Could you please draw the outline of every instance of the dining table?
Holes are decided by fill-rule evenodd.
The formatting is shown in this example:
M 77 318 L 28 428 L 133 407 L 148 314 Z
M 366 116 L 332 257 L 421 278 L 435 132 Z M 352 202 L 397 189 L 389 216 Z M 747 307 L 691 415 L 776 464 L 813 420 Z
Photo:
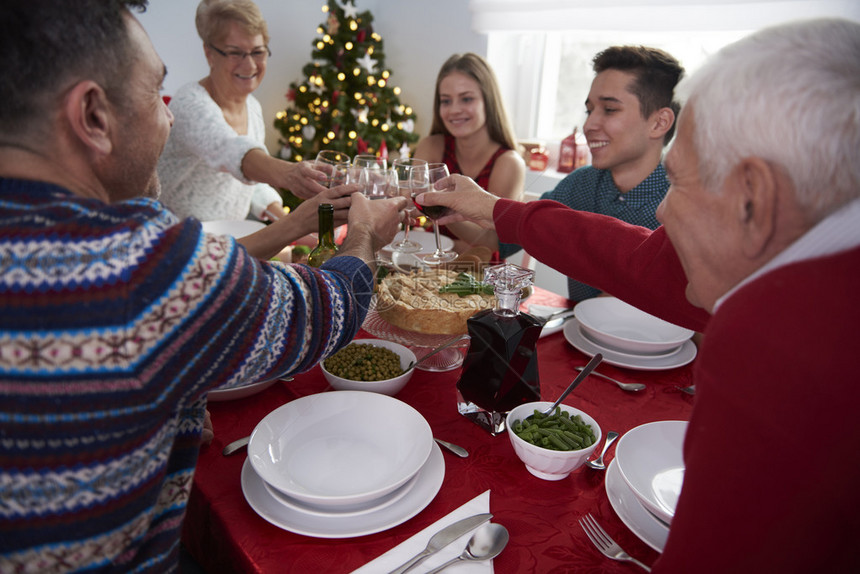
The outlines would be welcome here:
M 319 538 L 290 532 L 266 521 L 252 509 L 242 493 L 241 476 L 246 450 L 226 457 L 221 453 L 224 445 L 250 434 L 266 415 L 287 402 L 316 393 L 333 392 L 318 365 L 286 382 L 281 380 L 255 394 L 234 400 L 208 403 L 216 438 L 201 449 L 183 526 L 182 543 L 205 571 L 211 573 L 349 573 L 381 555 L 489 489 L 492 521 L 506 526 L 511 541 L 492 563 L 497 574 L 532 572 L 561 574 L 567 572 L 611 573 L 640 571 L 634 564 L 607 559 L 590 542 L 578 521 L 590 513 L 627 552 L 650 566 L 660 554 L 631 531 L 614 511 L 605 486 L 606 472 L 582 466 L 560 481 L 543 480 L 529 473 L 517 457 L 506 433 L 493 436 L 457 412 L 456 384 L 462 368 L 439 372 L 418 370 L 395 398 L 413 407 L 427 420 L 435 437 L 466 447 L 470 455 L 464 459 L 444 451 L 444 478 L 439 492 L 420 512 L 404 522 L 381 532 L 349 538 Z M 611 382 L 590 375 L 563 402 L 593 416 L 604 434 L 613 430 L 621 434 L 646 423 L 665 420 L 689 420 L 695 398 L 678 389 L 692 384 L 692 362 L 674 368 L 646 370 L 601 364 L 597 371 L 626 382 L 645 383 L 644 391 L 626 392 Z M 592 357 L 574 347 L 561 331 L 540 338 L 537 345 L 541 400 L 554 401 Z M 522 309 L 534 304 L 558 307 L 573 306 L 565 297 L 536 287 Z M 614 446 L 605 455 L 607 464 L 614 458 Z M 356 338 L 374 338 L 362 329 Z

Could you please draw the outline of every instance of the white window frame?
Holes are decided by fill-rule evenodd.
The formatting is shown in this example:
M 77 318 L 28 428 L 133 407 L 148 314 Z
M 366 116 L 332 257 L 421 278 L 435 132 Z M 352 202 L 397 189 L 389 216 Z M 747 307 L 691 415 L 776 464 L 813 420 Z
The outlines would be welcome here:
M 518 137 L 525 140 L 541 139 L 552 146 L 555 138 L 550 138 L 556 110 L 555 97 L 558 87 L 562 33 L 584 36 L 621 37 L 631 33 L 651 34 L 682 31 L 697 35 L 706 35 L 711 32 L 731 32 L 740 35 L 759 28 L 795 19 L 818 17 L 841 17 L 860 21 L 860 1 L 850 0 L 602 0 L 599 5 L 593 0 L 470 0 L 474 30 L 488 34 L 488 59 L 498 77 L 502 94 Z M 513 35 L 523 33 L 535 34 L 522 43 Z

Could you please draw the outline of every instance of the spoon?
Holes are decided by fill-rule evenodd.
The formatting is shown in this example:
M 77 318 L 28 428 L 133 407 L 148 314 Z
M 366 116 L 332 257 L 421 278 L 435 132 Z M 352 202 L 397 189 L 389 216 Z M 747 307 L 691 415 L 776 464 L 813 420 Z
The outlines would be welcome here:
M 585 379 L 602 360 L 603 358 L 602 354 L 596 353 L 586 366 L 582 369 L 580 373 L 570 384 L 554 403 L 548 408 L 544 410 L 542 414 L 547 415 L 554 411 L 556 408 L 562 401 L 571 392 Z
M 509 539 L 509 534 L 506 528 L 500 524 L 488 523 L 479 529 L 470 539 L 466 547 L 463 551 L 460 556 L 452 559 L 427 573 L 432 574 L 437 573 L 459 561 L 480 561 L 492 559 L 500 554 L 505 547 Z
M 446 341 L 429 352 L 416 362 L 413 362 L 408 365 L 404 372 L 407 372 L 412 369 L 417 367 L 423 363 L 430 357 L 464 339 L 470 338 L 469 334 L 462 334 Z
M 604 446 L 598 458 L 593 460 L 586 461 L 586 466 L 596 470 L 605 470 L 606 467 L 603 461 L 604 455 L 613 442 L 619 437 L 619 433 L 613 431 L 608 432 Z
M 228 456 L 232 454 L 240 449 L 244 447 L 249 443 L 250 439 L 250 435 L 245 437 L 241 438 L 226 445 L 222 451 L 223 456 Z
M 434 437 L 434 440 L 439 444 L 447 449 L 451 452 L 462 458 L 467 458 L 469 455 L 468 451 L 464 448 L 458 445 L 439 439 Z
M 646 385 L 639 383 L 626 383 L 622 382 L 598 372 L 595 371 L 590 374 L 606 379 L 614 383 L 619 386 L 622 390 L 629 391 L 639 391 L 645 389 Z M 585 367 L 575 367 L 576 369 L 581 371 Z

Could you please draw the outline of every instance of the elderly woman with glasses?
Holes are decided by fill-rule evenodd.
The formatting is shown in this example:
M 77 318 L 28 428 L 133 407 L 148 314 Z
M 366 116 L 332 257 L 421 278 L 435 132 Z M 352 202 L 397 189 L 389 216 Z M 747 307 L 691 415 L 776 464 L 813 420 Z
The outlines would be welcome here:
M 196 25 L 210 69 L 209 75 L 199 81 L 184 85 L 172 96 L 169 107 L 176 118 L 168 142 L 157 166 L 162 186 L 162 201 L 180 217 L 195 217 L 201 221 L 254 218 L 274 220 L 283 215 L 281 195 L 272 187 L 286 188 L 303 199 L 332 195 L 318 182 L 326 176 L 304 163 L 287 162 L 269 155 L 264 144 L 265 130 L 261 104 L 251 94 L 262 83 L 270 54 L 267 26 L 257 5 L 250 0 L 203 0 L 197 8 Z

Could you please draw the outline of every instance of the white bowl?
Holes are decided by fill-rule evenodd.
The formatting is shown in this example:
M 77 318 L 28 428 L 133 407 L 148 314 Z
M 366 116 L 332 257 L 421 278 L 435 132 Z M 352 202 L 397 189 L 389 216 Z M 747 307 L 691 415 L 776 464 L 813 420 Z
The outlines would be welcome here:
M 262 222 L 250 220 L 214 220 L 202 222 L 202 227 L 204 232 L 214 234 L 231 236 L 237 239 L 251 234 L 264 228 L 266 226 Z
M 507 414 L 506 424 L 509 438 L 516 454 L 525 464 L 528 471 L 537 477 L 548 480 L 560 480 L 565 478 L 574 470 L 582 466 L 601 442 L 602 434 L 600 427 L 592 417 L 583 411 L 564 404 L 559 406 L 571 415 L 580 415 L 583 421 L 591 426 L 595 436 L 595 443 L 583 449 L 571 451 L 556 451 L 533 445 L 516 435 L 512 430 L 512 426 L 515 421 L 521 421 L 533 414 L 534 410 L 542 411 L 551 406 L 552 402 L 543 401 L 527 403 L 517 406 Z
M 260 422 L 252 433 L 248 447 L 248 458 L 255 471 L 266 483 L 294 499 L 319 506 L 347 506 L 378 499 L 402 486 L 421 469 L 431 452 L 433 438 L 429 424 L 414 408 L 396 399 L 381 394 L 355 391 L 335 391 L 312 395 L 297 399 L 273 411 Z
M 415 368 L 410 370 L 396 377 L 378 381 L 359 381 L 342 378 L 329 372 L 324 366 L 324 362 L 320 362 L 320 367 L 327 381 L 336 390 L 353 390 L 374 392 L 392 396 L 402 390 L 413 375 Z M 400 344 L 380 339 L 358 339 L 351 342 L 358 344 L 368 344 L 393 350 L 400 358 L 401 369 L 405 369 L 409 364 L 416 361 L 416 356 L 411 350 Z
M 671 523 L 683 482 L 684 473 L 683 450 L 683 443 L 688 423 L 684 421 L 659 421 L 635 427 L 623 435 L 617 445 L 615 458 L 622 476 L 636 497 L 645 508 L 666 522 Z
M 694 332 L 665 321 L 638 309 L 614 297 L 596 297 L 578 303 L 575 307 L 575 315 L 585 335 L 591 338 L 597 343 L 605 346 L 612 350 L 642 354 L 661 354 L 677 348 L 693 336 Z

